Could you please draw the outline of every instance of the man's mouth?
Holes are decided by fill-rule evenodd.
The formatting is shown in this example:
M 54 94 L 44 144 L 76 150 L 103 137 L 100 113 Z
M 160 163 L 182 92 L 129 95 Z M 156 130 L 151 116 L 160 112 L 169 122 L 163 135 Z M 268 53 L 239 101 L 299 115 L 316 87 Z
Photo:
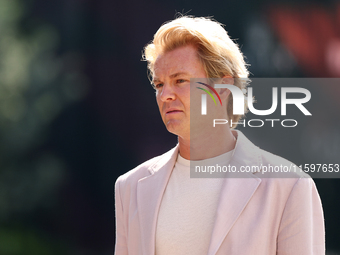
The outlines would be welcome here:
M 170 109 L 166 111 L 166 114 L 170 114 L 183 112 L 183 111 L 176 109 Z

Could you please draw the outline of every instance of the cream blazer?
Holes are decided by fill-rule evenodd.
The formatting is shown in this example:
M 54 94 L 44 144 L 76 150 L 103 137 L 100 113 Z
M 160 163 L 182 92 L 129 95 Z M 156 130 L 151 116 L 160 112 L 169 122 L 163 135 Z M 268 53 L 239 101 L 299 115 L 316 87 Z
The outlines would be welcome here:
M 264 174 L 258 172 L 254 173 L 242 173 L 240 178 L 225 178 L 222 188 L 209 248 L 208 255 L 284 255 L 320 255 L 325 254 L 325 237 L 323 212 L 321 202 L 313 180 L 304 174 L 296 173 L 286 173 Z M 116 244 L 115 249 L 115 255 L 154 255 L 157 218 L 163 194 L 177 158 L 178 150 L 178 145 L 171 150 L 142 164 L 118 178 L 115 185 Z M 292 164 L 289 161 L 264 151 L 255 146 L 239 131 L 232 131 L 237 139 L 236 146 L 230 164 L 237 166 L 255 165 L 259 166 L 268 165 Z

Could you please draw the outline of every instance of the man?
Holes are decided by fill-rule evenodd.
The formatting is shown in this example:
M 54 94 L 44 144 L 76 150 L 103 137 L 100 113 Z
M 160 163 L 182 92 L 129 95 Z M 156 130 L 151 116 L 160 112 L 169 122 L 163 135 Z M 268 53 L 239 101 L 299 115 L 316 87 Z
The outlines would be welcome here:
M 115 255 L 134 254 L 156 255 L 171 254 L 210 254 L 241 254 L 295 254 L 299 255 L 324 254 L 325 249 L 323 213 L 320 199 L 313 181 L 302 174 L 294 173 L 271 175 L 262 175 L 257 172 L 236 174 L 236 178 L 190 178 L 190 164 L 200 165 L 215 164 L 235 166 L 239 169 L 242 165 L 253 165 L 257 166 L 291 164 L 286 160 L 262 150 L 251 143 L 241 132 L 230 129 L 228 125 L 219 125 L 212 127 L 211 122 L 200 115 L 200 107 L 196 107 L 203 93 L 202 86 L 212 92 L 208 78 L 218 78 L 220 83 L 231 84 L 243 90 L 248 85 L 239 78 L 247 78 L 248 74 L 242 54 L 236 44 L 232 41 L 219 23 L 205 18 L 181 17 L 161 26 L 155 35 L 153 42 L 145 47 L 145 56 L 156 93 L 156 98 L 162 119 L 168 131 L 178 136 L 178 145 L 163 155 L 153 158 L 118 178 L 115 188 L 116 224 L 116 240 Z M 227 119 L 236 124 L 241 116 L 233 114 L 232 96 L 229 89 L 220 88 L 215 90 L 223 107 L 215 107 L 209 118 Z M 193 78 L 200 78 L 207 82 L 197 83 L 201 89 L 194 88 L 189 81 Z M 265 177 L 288 177 L 286 178 L 263 178 Z M 211 110 L 211 99 L 207 108 Z

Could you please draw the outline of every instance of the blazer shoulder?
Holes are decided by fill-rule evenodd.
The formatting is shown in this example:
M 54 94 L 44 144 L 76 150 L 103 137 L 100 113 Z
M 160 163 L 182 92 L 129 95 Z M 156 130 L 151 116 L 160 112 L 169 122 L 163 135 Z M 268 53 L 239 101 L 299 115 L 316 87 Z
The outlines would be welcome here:
M 162 155 L 158 156 L 157 156 L 146 161 L 141 164 L 130 170 L 124 174 L 118 177 L 116 183 L 121 182 L 121 183 L 124 182 L 128 181 L 131 179 L 139 179 L 149 175 L 150 174 L 149 169 L 152 165 L 156 163 L 161 157 Z
M 266 173 L 262 174 L 265 175 L 262 177 L 268 177 L 289 178 L 310 178 L 310 176 L 300 169 L 297 165 L 290 161 L 282 157 L 269 152 L 262 149 L 260 149 L 261 158 L 262 162 L 262 169 L 264 170 L 268 170 L 268 171 L 267 175 L 269 174 L 270 176 L 266 176 Z
M 153 166 L 159 163 L 164 158 L 173 154 L 177 147 L 177 146 L 170 150 L 160 155 L 150 159 L 130 170 L 124 174 L 118 177 L 116 181 L 116 186 L 118 182 L 119 183 L 121 184 L 129 182 L 137 182 L 138 180 L 148 176 L 153 173 Z
M 261 184 L 269 193 L 276 194 L 276 199 L 283 198 L 282 203 L 287 203 L 288 199 L 295 201 L 301 202 L 298 197 L 302 198 L 316 192 L 317 193 L 315 184 L 312 178 L 292 162 L 284 158 L 264 150 L 260 149 L 262 163 L 262 171 L 255 173 L 255 176 L 261 179 Z

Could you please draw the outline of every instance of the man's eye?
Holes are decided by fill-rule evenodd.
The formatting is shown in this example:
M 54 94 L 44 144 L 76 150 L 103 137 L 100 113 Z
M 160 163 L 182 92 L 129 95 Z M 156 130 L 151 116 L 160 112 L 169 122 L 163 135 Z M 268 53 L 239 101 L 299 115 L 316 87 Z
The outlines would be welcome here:
M 179 79 L 178 78 L 177 83 L 183 83 L 187 81 L 183 79 Z
M 155 84 L 155 88 L 158 89 L 162 87 L 164 85 L 161 83 L 157 83 L 159 84 Z

